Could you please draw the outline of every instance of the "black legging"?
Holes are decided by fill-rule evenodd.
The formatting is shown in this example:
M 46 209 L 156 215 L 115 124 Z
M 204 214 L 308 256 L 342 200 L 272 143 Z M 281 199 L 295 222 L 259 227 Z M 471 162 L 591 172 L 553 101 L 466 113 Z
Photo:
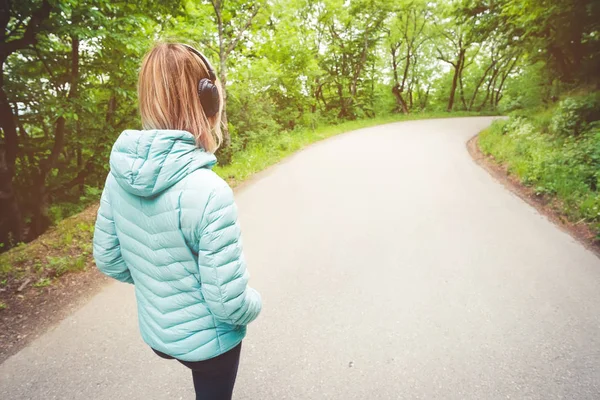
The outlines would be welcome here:
M 241 347 L 241 343 L 231 350 L 212 359 L 196 362 L 178 361 L 192 370 L 193 381 L 196 394 L 196 400 L 231 400 L 238 369 Z M 153 349 L 156 354 L 165 359 L 176 359 L 168 355 Z

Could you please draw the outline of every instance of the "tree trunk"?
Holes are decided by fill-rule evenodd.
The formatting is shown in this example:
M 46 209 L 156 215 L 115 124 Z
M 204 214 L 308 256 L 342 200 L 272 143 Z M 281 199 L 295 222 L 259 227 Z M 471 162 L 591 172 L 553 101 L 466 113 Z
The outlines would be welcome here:
M 403 78 L 401 86 L 401 94 L 406 88 L 406 84 L 408 77 L 408 73 L 410 69 L 411 65 L 411 60 L 412 56 L 410 50 L 410 46 L 411 45 L 407 46 L 407 51 L 405 67 L 403 75 Z M 407 104 L 404 98 L 402 98 L 403 103 L 403 107 L 405 114 L 409 114 L 411 107 L 412 109 L 412 96 L 410 93 L 410 88 L 409 90 L 410 104 L 410 108 Z
M 23 227 L 20 209 L 13 186 L 13 180 L 15 173 L 15 163 L 18 151 L 18 138 L 15 117 L 3 87 L 4 79 L 3 73 L 5 58 L 0 61 L 0 126 L 2 130 L 4 138 L 4 145 L 0 150 L 0 243 L 5 245 L 5 249 L 23 240 Z
M 411 65 L 411 60 L 412 56 L 410 50 L 410 46 L 407 47 L 406 61 L 404 70 L 403 75 L 403 77 L 401 85 L 401 89 L 403 92 L 406 86 L 406 82 L 408 77 L 408 73 Z
M 411 81 L 408 86 L 409 107 L 409 110 L 412 110 L 413 108 L 414 103 L 413 98 L 413 89 L 414 83 L 411 79 Z
M 391 90 L 396 100 L 396 112 L 400 111 L 405 114 L 409 114 L 410 110 L 412 107 L 412 96 L 409 92 L 410 102 L 410 108 L 402 94 L 405 89 L 409 70 L 411 66 L 411 52 L 410 45 L 407 49 L 406 55 L 404 59 L 405 61 L 401 83 L 399 80 L 397 68 L 398 69 L 397 51 L 401 44 L 397 44 L 396 46 L 391 46 L 392 65 L 395 83 Z
M 4 145 L 0 150 L 0 243 L 5 244 L 4 249 L 23 240 L 23 226 L 22 217 L 14 189 L 13 182 L 15 171 L 15 163 L 18 152 L 18 139 L 16 127 L 16 116 L 10 106 L 4 87 L 4 65 L 9 55 L 36 43 L 38 32 L 42 30 L 41 25 L 49 16 L 53 8 L 48 0 L 43 0 L 39 8 L 32 13 L 21 38 L 11 40 L 7 42 L 6 29 L 11 17 L 10 2 L 6 1 L 0 3 L 0 125 L 4 138 Z
M 232 158 L 231 143 L 231 138 L 228 126 L 227 109 L 227 91 L 226 87 L 227 81 L 227 59 L 228 55 L 225 40 L 225 35 L 221 12 L 222 2 L 213 3 L 214 10 L 217 18 L 217 22 L 219 41 L 219 76 L 222 92 L 222 98 L 223 102 L 222 106 L 221 121 L 222 142 L 220 147 L 217 152 L 216 151 L 220 164 L 226 165 L 231 163 Z
M 463 76 L 464 63 L 459 74 L 459 81 L 460 97 L 461 103 L 463 107 L 463 110 L 466 110 L 467 108 L 466 102 L 464 94 Z
M 404 114 L 408 114 L 409 110 L 406 102 L 402 95 L 400 85 L 398 84 L 392 88 L 392 92 L 396 100 L 397 106 L 398 111 L 402 111 Z
M 347 118 L 349 115 L 346 99 L 344 97 L 343 86 L 342 84 L 338 82 L 337 87 L 337 91 L 340 103 L 340 110 L 338 114 L 338 118 Z
M 65 142 L 66 120 L 64 116 L 60 116 L 56 121 L 55 126 L 54 144 L 48 157 L 40 162 L 39 173 L 34 182 L 34 192 L 36 192 L 36 202 L 32 220 L 32 233 L 37 236 L 43 233 L 49 226 L 51 222 L 48 213 L 49 200 L 46 180 L 49 173 L 53 170 L 64 147 Z M 70 84 L 69 91 L 67 95 L 67 103 L 78 97 L 79 70 L 79 48 L 80 42 L 77 36 L 71 35 L 71 59 Z
M 518 60 L 517 56 L 514 61 L 510 64 L 509 65 L 507 70 L 505 74 L 503 74 L 499 87 L 497 89 L 495 99 L 493 96 L 492 99 L 492 105 L 494 110 L 496 109 L 502 97 L 502 92 L 506 80 L 516 65 Z
M 428 101 L 430 93 L 430 87 L 428 87 L 426 91 L 424 99 L 422 103 L 421 104 L 421 109 L 424 110 L 427 108 Z
M 494 68 L 492 75 L 488 83 L 486 90 L 486 95 L 482 104 L 478 107 L 478 111 L 480 111 L 484 109 L 489 99 L 491 90 L 493 90 L 497 76 L 499 72 L 498 68 Z
M 0 152 L 0 244 L 3 244 L 2 250 L 6 249 L 23 240 L 23 227 L 21 213 L 13 186 L 12 182 L 14 174 L 14 166 L 12 170 L 7 161 L 7 152 L 2 149 Z
M 454 100 L 457 85 L 458 77 L 458 67 L 455 66 L 454 69 L 455 70 L 451 88 L 448 102 L 447 111 L 450 112 L 453 110 Z
M 320 83 L 320 81 L 318 77 L 317 77 L 315 81 L 314 99 L 314 103 L 311 106 L 311 111 L 313 114 L 317 112 L 318 107 L 322 109 L 320 106 L 320 102 L 322 102 L 324 107 L 327 107 L 327 103 L 323 97 L 322 90 L 324 83 Z
M 372 65 L 370 80 L 371 82 L 370 99 L 370 103 L 371 109 L 375 114 L 375 73 L 376 69 L 375 67 L 375 63 L 373 60 Z
M 464 62 L 465 50 L 461 48 L 457 62 L 454 66 L 454 74 L 448 104 L 447 111 L 450 112 L 453 110 L 455 96 L 459 78 L 462 71 L 462 65 Z
M 390 46 L 390 53 L 392 57 L 392 67 L 394 79 L 394 85 L 391 90 L 396 100 L 396 104 L 394 112 L 401 112 L 405 113 L 405 109 L 403 106 L 403 100 L 400 94 L 399 90 L 400 84 L 398 74 L 398 70 L 397 51 L 400 46 L 399 44 Z
M 473 94 L 469 103 L 468 110 L 471 111 L 479 91 L 490 71 L 495 65 L 497 61 L 493 61 L 490 65 L 485 71 L 483 75 L 477 84 Z
M 221 124 L 223 140 L 220 148 L 218 152 L 220 163 L 225 165 L 230 163 L 232 158 L 231 145 L 231 138 L 228 126 L 227 105 L 227 92 L 226 88 L 227 78 L 227 59 L 225 55 L 220 57 L 220 65 L 219 78 L 221 83 L 223 103 L 222 105 Z
M 398 66 L 396 55 L 397 50 L 399 46 L 399 45 L 396 46 L 392 45 L 390 47 L 390 53 L 392 57 L 392 69 L 393 71 L 394 81 L 397 85 L 399 82 L 398 74 L 397 70 Z

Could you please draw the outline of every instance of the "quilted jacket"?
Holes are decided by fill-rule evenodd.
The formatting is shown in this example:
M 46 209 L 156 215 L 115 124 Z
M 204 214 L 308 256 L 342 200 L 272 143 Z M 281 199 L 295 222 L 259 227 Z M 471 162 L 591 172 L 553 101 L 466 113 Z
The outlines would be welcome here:
M 239 344 L 247 332 L 245 326 L 257 317 L 261 309 L 260 294 L 246 285 L 249 277 L 244 260 L 236 207 L 232 189 L 210 169 L 217 162 L 214 156 L 196 147 L 194 138 L 189 132 L 174 130 L 155 130 L 147 131 L 125 130 L 114 144 L 110 158 L 110 169 L 102 196 L 93 238 L 94 258 L 101 272 L 120 281 L 134 284 L 138 307 L 139 327 L 144 341 L 153 348 L 183 361 L 199 361 L 216 357 Z

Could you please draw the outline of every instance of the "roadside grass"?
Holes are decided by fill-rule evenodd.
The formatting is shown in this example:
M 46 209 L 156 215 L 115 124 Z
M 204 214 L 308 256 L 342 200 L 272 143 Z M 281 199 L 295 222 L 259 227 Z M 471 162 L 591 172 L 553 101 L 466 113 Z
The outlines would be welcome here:
M 98 203 L 93 204 L 80 213 L 61 221 L 47 232 L 32 242 L 20 245 L 0 255 L 0 310 L 7 309 L 6 304 L 2 300 L 16 295 L 30 285 L 40 290 L 58 281 L 65 274 L 84 270 L 93 265 L 92 252 L 92 239 Z M 440 118 L 475 116 L 482 114 L 467 112 L 438 112 L 406 115 L 393 115 L 371 119 L 346 122 L 338 125 L 287 132 L 264 143 L 251 145 L 243 151 L 234 154 L 231 165 L 215 167 L 215 171 L 234 187 L 256 173 L 278 162 L 287 156 L 315 142 L 343 133 L 372 126 L 401 121 Z
M 97 204 L 72 217 L 65 219 L 38 238 L 30 243 L 19 245 L 5 253 L 0 255 L 0 290 L 11 292 L 21 291 L 31 283 L 34 287 L 41 288 L 51 285 L 53 280 L 67 273 L 85 269 L 91 259 L 92 247 L 91 240 L 96 214 Z
M 573 224 L 586 224 L 596 236 L 596 241 L 600 241 L 600 130 L 592 126 L 589 130 L 576 136 L 570 135 L 560 135 L 553 132 L 549 122 L 552 118 L 552 112 L 547 110 L 528 118 L 512 117 L 507 121 L 497 121 L 489 128 L 479 135 L 479 147 L 485 155 L 491 156 L 496 163 L 506 166 L 508 173 L 516 176 L 521 183 L 533 189 L 535 195 L 542 199 Z

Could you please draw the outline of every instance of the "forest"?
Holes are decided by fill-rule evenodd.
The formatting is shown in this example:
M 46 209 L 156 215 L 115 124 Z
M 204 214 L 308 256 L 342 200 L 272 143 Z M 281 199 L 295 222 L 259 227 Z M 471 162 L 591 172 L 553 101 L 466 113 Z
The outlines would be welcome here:
M 286 137 L 342 123 L 393 115 L 418 115 L 463 113 L 512 115 L 509 120 L 497 124 L 481 138 L 483 151 L 509 163 L 509 169 L 541 193 L 567 196 L 566 209 L 574 215 L 600 227 L 600 122 L 600 3 L 593 0 L 218 0 L 205 1 L 3 0 L 0 4 L 0 244 L 2 251 L 36 238 L 62 219 L 77 213 L 98 200 L 108 169 L 108 155 L 113 142 L 123 129 L 140 127 L 136 95 L 137 74 L 142 56 L 156 40 L 184 42 L 196 46 L 212 61 L 227 92 L 223 118 L 224 144 L 217 154 L 222 166 L 257 146 L 284 144 Z

